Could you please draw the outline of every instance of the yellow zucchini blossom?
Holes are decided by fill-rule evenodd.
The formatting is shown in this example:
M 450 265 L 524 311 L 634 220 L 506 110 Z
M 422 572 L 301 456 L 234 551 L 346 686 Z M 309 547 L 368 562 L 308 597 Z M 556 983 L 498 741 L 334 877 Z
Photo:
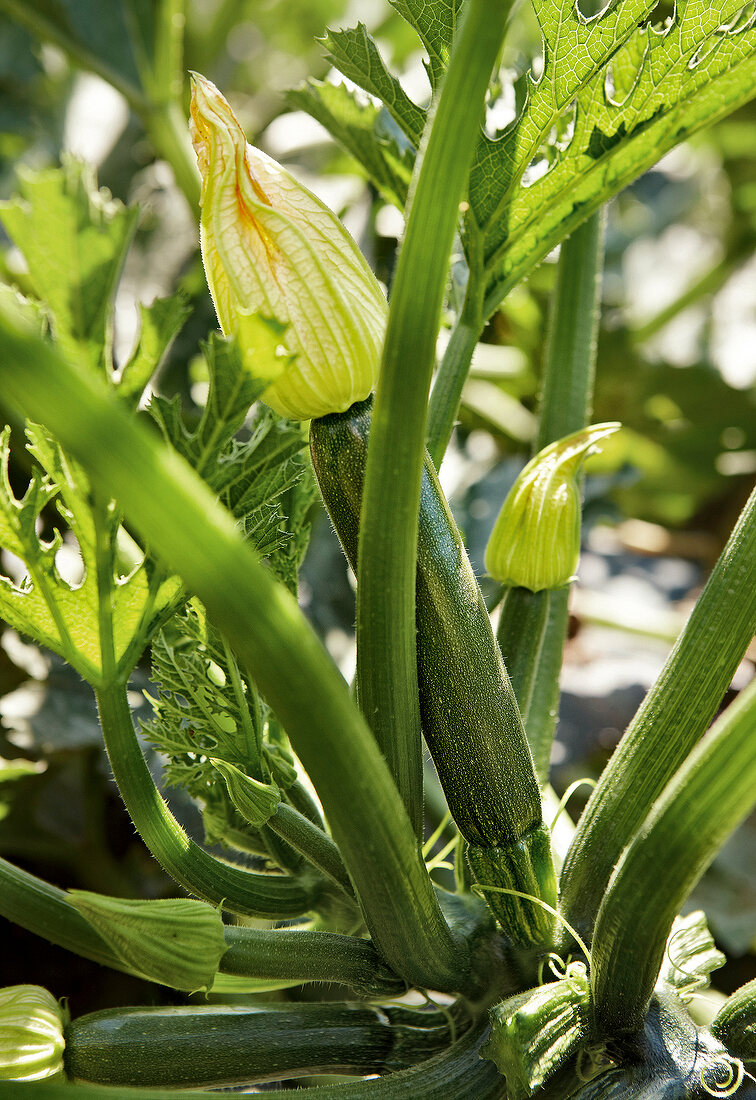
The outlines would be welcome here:
M 535 591 L 563 586 L 571 580 L 577 568 L 579 558 L 581 518 L 579 473 L 585 458 L 595 449 L 598 441 L 618 430 L 621 425 L 612 422 L 593 426 L 575 432 L 545 447 L 524 467 L 507 496 L 495 524 L 486 549 L 485 562 L 488 573 L 495 579 L 511 587 L 519 586 Z
M 388 309 L 384 294 L 353 239 L 332 211 L 274 160 L 248 143 L 228 103 L 210 81 L 193 73 L 190 129 L 202 179 L 200 243 L 208 284 L 223 333 L 237 336 L 252 372 L 273 379 L 262 399 L 280 415 L 302 420 L 342 411 L 370 394 L 377 379 Z M 282 341 L 287 354 L 275 363 L 255 362 L 254 347 L 245 347 L 245 331 L 256 331 L 247 323 L 255 314 L 287 325 Z

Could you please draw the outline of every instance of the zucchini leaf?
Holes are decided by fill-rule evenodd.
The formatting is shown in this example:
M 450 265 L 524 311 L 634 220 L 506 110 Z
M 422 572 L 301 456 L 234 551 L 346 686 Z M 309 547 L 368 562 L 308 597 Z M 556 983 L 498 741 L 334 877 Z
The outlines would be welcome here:
M 224 776 L 213 760 L 238 768 L 244 775 L 273 788 L 290 786 L 296 776 L 292 757 L 270 725 L 275 724 L 249 676 L 241 670 L 218 632 L 209 624 L 201 604 L 195 599 L 158 634 L 152 646 L 152 679 L 158 686 L 158 695 L 151 699 L 155 717 L 142 726 L 147 737 L 168 759 L 164 779 L 169 786 L 181 787 L 201 803 L 207 843 L 227 840 L 231 832 L 244 833 L 249 831 L 230 798 Z
M 0 221 L 25 258 L 29 271 L 28 278 L 30 291 L 45 306 L 54 337 L 67 357 L 109 375 L 112 368 L 112 317 L 113 297 L 138 214 L 136 208 L 129 209 L 98 188 L 92 170 L 79 162 L 67 159 L 62 168 L 43 171 L 19 170 L 20 195 L 0 204 Z
M 140 306 L 141 331 L 135 352 L 117 374 L 113 369 L 113 300 L 138 216 L 138 208 L 128 208 L 98 186 L 92 168 L 69 157 L 60 168 L 41 171 L 19 170 L 20 195 L 0 204 L 0 221 L 24 257 L 29 273 L 20 277 L 21 287 L 37 301 L 21 301 L 10 287 L 0 286 L 2 297 L 14 311 L 22 310 L 32 324 L 46 320 L 51 336 L 65 356 L 106 377 L 131 404 L 135 406 L 150 379 L 160 365 L 190 310 L 180 294 Z
M 137 344 L 130 358 L 121 369 L 118 390 L 120 396 L 136 405 L 150 380 L 165 358 L 174 340 L 190 313 L 190 306 L 180 292 L 175 295 L 156 299 L 148 306 L 143 304 L 139 305 L 140 331 Z
M 752 97 L 756 72 L 756 13 L 740 0 L 679 0 L 673 18 L 660 28 L 647 21 L 655 6 L 653 0 L 618 0 L 587 19 L 572 0 L 532 0 L 543 39 L 543 72 L 526 76 L 526 91 L 517 118 L 494 138 L 481 132 L 470 176 L 469 209 L 460 238 L 486 288 L 484 316 L 492 314 L 508 291 L 590 214 L 700 128 L 722 118 Z M 414 149 L 424 112 L 405 95 L 362 26 L 330 35 L 325 40 L 329 59 L 349 78 L 378 99 Z M 380 191 L 394 203 L 407 195 L 387 186 L 378 109 L 373 103 L 364 108 L 359 142 L 345 124 L 347 98 L 356 112 L 359 108 L 352 93 L 312 86 L 298 96 L 297 105 L 315 116 L 357 158 Z M 392 0 L 393 7 L 416 29 L 429 55 L 428 71 L 433 89 L 438 85 L 447 64 L 461 5 L 459 0 L 436 0 L 426 3 Z
M 437 88 L 448 65 L 449 57 L 461 11 L 465 0 L 390 0 L 393 8 L 415 29 L 428 53 L 428 62 L 426 66 L 433 90 Z
M 359 23 L 356 28 L 333 31 L 328 31 L 323 41 L 328 59 L 344 76 L 358 84 L 367 92 L 383 103 L 390 115 L 415 148 L 419 145 L 427 113 L 411 100 L 398 80 L 389 71 L 374 41 L 363 24 Z
M 489 286 L 486 313 L 493 310 L 507 291 L 587 216 L 698 129 L 726 115 L 752 97 L 756 70 L 756 34 L 752 9 L 740 0 L 687 0 L 677 5 L 674 18 L 662 31 L 641 21 L 653 5 L 627 0 L 573 30 L 580 47 L 559 52 L 562 37 L 550 41 L 545 29 L 547 68 L 532 92 L 521 117 L 498 141 L 483 140 L 471 178 L 470 200 L 477 222 L 485 232 L 486 266 Z M 572 135 L 552 151 L 551 162 L 538 155 L 538 146 L 567 111 L 574 118 Z M 550 111 L 542 109 L 545 92 L 549 92 Z
M 170 444 L 191 464 L 236 518 L 245 534 L 260 555 L 278 561 L 288 557 L 284 547 L 294 536 L 300 515 L 283 515 L 282 498 L 301 479 L 307 477 L 307 467 L 301 454 L 306 441 L 301 426 L 281 418 L 268 409 L 257 410 L 246 438 L 236 438 L 243 427 L 251 406 L 269 382 L 254 377 L 245 366 L 236 343 L 213 333 L 203 350 L 209 374 L 209 386 L 207 400 L 197 425 L 191 428 L 182 413 L 179 397 L 168 399 L 156 395 L 151 401 L 150 411 Z M 260 319 L 259 323 L 277 344 L 282 329 L 275 323 Z
M 3 470 L 0 491 L 0 546 L 20 558 L 25 570 L 17 580 L 0 576 L 0 615 L 8 624 L 64 657 L 89 683 L 98 684 L 102 676 L 100 607 L 104 585 L 109 589 L 110 624 L 117 663 L 130 667 L 141 651 L 139 644 L 171 610 L 179 590 L 178 581 L 159 572 L 149 559 L 119 555 L 119 545 L 128 546 L 127 534 L 119 531 L 119 518 L 112 505 L 96 507 L 90 499 L 88 482 L 80 467 L 37 425 L 27 425 L 27 449 L 35 460 L 31 481 L 21 501 L 15 498 L 8 479 L 9 428 L 0 435 L 0 461 Z M 37 530 L 42 509 L 52 501 L 69 532 L 65 541 L 57 527 L 47 541 Z M 65 578 L 61 573 L 59 554 L 66 549 L 70 563 Z M 102 554 L 102 541 L 111 549 Z
M 405 203 L 414 161 L 415 150 L 387 111 L 373 103 L 362 101 L 343 84 L 335 85 L 310 79 L 299 88 L 287 93 L 287 100 L 292 109 L 301 109 L 320 122 L 357 162 L 385 200 L 403 209 Z

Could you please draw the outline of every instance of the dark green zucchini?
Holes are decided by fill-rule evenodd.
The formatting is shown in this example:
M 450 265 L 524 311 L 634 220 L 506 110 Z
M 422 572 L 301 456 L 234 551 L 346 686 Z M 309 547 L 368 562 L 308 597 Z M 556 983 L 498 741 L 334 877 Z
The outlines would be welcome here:
M 100 1011 L 76 1019 L 65 1029 L 65 1070 L 70 1078 L 101 1084 L 159 1087 L 222 1087 L 326 1073 L 372 1074 L 404 1069 L 443 1050 L 451 1042 L 448 1021 L 439 1013 L 422 1013 L 404 1008 L 375 1009 L 364 1004 L 320 1004 L 130 1008 Z
M 418 543 L 416 624 L 420 702 L 422 729 L 453 816 L 469 845 L 473 870 L 486 866 L 486 884 L 533 893 L 534 884 L 541 884 L 537 895 L 554 907 L 556 890 L 548 836 L 543 825 L 540 793 L 517 704 L 474 573 L 430 460 L 426 455 L 421 492 Z M 371 397 L 346 411 L 311 421 L 311 455 L 323 498 L 350 564 L 356 570 L 361 499 L 372 405 Z M 492 892 L 487 901 L 511 936 L 525 945 L 548 942 L 554 924 L 551 916 L 535 904 Z M 513 859 L 495 859 L 493 850 L 502 853 L 511 845 L 518 849 Z M 476 859 L 475 847 L 487 850 L 483 861 Z

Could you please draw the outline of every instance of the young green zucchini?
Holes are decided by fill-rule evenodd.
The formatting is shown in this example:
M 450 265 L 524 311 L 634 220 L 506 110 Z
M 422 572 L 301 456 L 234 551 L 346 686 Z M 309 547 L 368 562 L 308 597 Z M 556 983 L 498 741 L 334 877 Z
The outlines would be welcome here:
M 426 455 L 421 491 L 416 591 L 418 673 L 422 727 L 453 817 L 470 846 L 470 863 L 482 883 L 535 894 L 554 907 L 556 891 L 548 834 L 542 822 L 541 798 L 515 697 L 470 562 L 430 461 Z M 356 570 L 361 499 L 372 405 L 371 397 L 343 412 L 311 421 L 311 453 L 322 496 L 350 564 Z M 527 947 L 548 942 L 552 933 L 552 917 L 534 903 L 491 892 L 486 899 L 512 938 Z
M 377 1009 L 364 1004 L 331 1004 L 240 1005 L 109 1009 L 83 1016 L 70 1023 L 65 1031 L 65 1071 L 70 1078 L 101 1084 L 175 1088 L 232 1086 L 321 1073 L 373 1074 L 405 1069 L 447 1047 L 450 1036 L 448 1021 L 439 1013 L 418 1013 L 402 1007 Z

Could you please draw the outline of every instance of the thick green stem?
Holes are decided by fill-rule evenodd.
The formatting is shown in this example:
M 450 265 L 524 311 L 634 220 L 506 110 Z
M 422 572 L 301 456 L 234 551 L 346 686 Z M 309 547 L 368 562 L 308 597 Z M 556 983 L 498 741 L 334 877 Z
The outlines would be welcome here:
M 386 996 L 401 992 L 406 984 L 387 968 L 369 941 L 326 932 L 274 930 L 268 931 L 229 926 L 223 930 L 228 948 L 221 960 L 220 973 L 271 981 L 332 982 L 348 985 L 364 996 Z M 91 961 L 127 973 L 134 973 L 133 968 L 117 956 L 109 945 L 70 902 L 66 892 L 0 858 L 0 915 L 48 941 Z
M 99 688 L 97 698 L 104 739 L 116 782 L 132 821 L 149 849 L 161 865 L 187 890 L 216 905 L 222 904 L 230 910 L 255 916 L 277 919 L 299 915 L 314 907 L 316 900 L 315 881 L 250 872 L 223 862 L 208 854 L 191 840 L 174 818 L 155 785 L 137 740 L 124 686 L 117 683 Z
M 427 988 L 464 990 L 469 978 L 469 956 L 466 946 L 454 938 L 441 913 L 416 838 L 386 764 L 351 698 L 346 684 L 289 593 L 267 571 L 208 488 L 179 456 L 130 416 L 95 377 L 74 369 L 53 349 L 0 314 L 0 343 L 3 353 L 2 401 L 17 413 L 44 422 L 66 448 L 82 462 L 94 483 L 117 498 L 126 516 L 155 551 L 181 575 L 189 591 L 196 593 L 278 715 L 318 792 L 334 836 L 359 895 L 374 943 L 391 966 L 413 983 Z
M 559 681 L 568 616 L 568 592 L 565 588 L 545 590 L 535 593 L 523 588 L 508 588 L 502 602 L 497 631 L 497 638 L 514 690 L 539 781 L 543 786 L 548 779 L 550 757 L 559 701 Z
M 440 466 L 449 443 L 457 416 L 462 392 L 476 345 L 483 329 L 482 300 L 484 285 L 482 270 L 482 258 L 478 254 L 479 232 L 476 227 L 470 232 L 470 238 L 476 245 L 475 255 L 469 258 L 470 266 L 464 303 L 443 356 L 433 388 L 428 409 L 427 449 L 437 470 Z
M 541 390 L 538 434 L 534 446 L 534 454 L 550 443 L 586 426 L 592 412 L 606 219 L 606 210 L 602 207 L 585 222 L 562 244 L 550 312 Z
M 245 977 L 275 980 L 315 981 L 347 985 L 363 995 L 372 997 L 397 995 L 404 991 L 405 983 L 385 966 L 370 941 L 333 933 L 280 929 L 271 931 L 245 928 L 227 927 L 224 932 L 228 948 L 221 961 L 221 972 Z
M 551 305 L 542 380 L 539 425 L 534 452 L 586 426 L 592 412 L 606 216 L 604 208 L 595 213 L 563 243 Z M 568 619 L 569 587 L 532 593 L 523 588 L 511 588 L 506 594 L 496 634 L 513 683 L 540 781 L 546 783 L 559 703 L 559 680 Z
M 611 759 L 582 816 L 561 876 L 561 896 L 565 915 L 583 936 L 589 936 L 610 877 L 621 853 L 640 826 L 654 802 L 709 725 L 756 630 L 756 584 L 753 577 L 756 558 L 756 494 L 754 490 L 685 627 L 654 686 L 650 690 Z
M 728 835 L 742 821 L 756 801 L 756 681 L 752 682 L 715 724 L 664 791 L 645 822 L 625 852 L 613 876 L 598 913 L 591 952 L 593 1000 L 596 1027 L 600 1039 L 640 1030 L 655 984 L 674 917 Z
M 281 801 L 275 814 L 268 822 L 269 827 L 324 874 L 352 899 L 354 895 L 353 888 L 337 846 L 326 833 L 291 806 Z
M 358 692 L 360 704 L 395 777 L 417 835 L 422 831 L 422 761 L 415 646 L 415 576 L 418 510 L 425 440 L 426 408 L 450 254 L 457 224 L 459 203 L 463 193 L 483 111 L 484 96 L 504 32 L 510 0 L 469 0 L 440 96 L 426 128 L 409 201 L 407 228 L 396 272 L 368 454 L 360 547 L 357 624 L 358 656 Z

